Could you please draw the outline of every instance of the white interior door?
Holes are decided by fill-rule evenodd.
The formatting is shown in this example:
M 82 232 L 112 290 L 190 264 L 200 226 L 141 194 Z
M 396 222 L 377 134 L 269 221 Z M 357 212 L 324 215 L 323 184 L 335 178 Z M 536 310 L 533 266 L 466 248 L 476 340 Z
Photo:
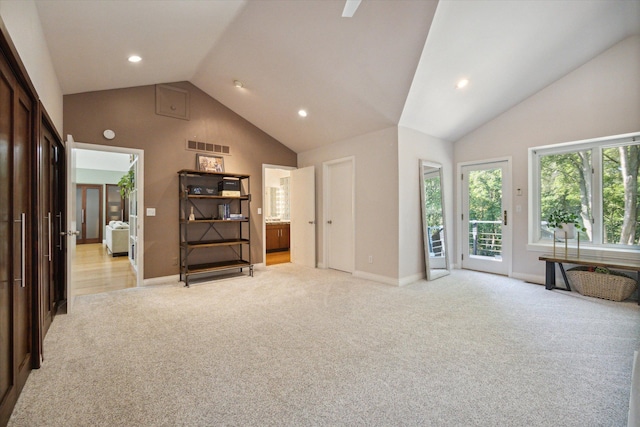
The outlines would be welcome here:
M 354 269 L 354 176 L 353 158 L 348 158 L 324 163 L 324 186 L 325 190 L 324 205 L 325 255 L 326 267 L 352 273 Z
M 505 160 L 478 164 L 465 165 L 461 167 L 462 186 L 462 268 L 475 270 L 504 275 L 509 275 L 511 266 L 511 223 L 510 208 L 511 204 L 510 195 L 510 171 L 509 162 Z
M 291 171 L 290 196 L 291 203 L 290 207 L 291 211 L 290 232 L 291 239 L 290 258 L 292 263 L 316 268 L 316 230 L 315 207 L 315 168 L 311 166 Z
M 68 313 L 72 313 L 75 296 L 73 268 L 75 260 L 77 228 L 77 217 L 76 212 L 77 202 L 76 193 L 77 183 L 75 178 L 76 160 L 76 144 L 71 135 L 67 135 L 66 148 L 66 184 L 67 204 L 66 209 L 67 217 L 66 232 L 62 231 L 60 232 L 66 236 L 67 258 L 66 274 L 67 292 L 67 309 Z

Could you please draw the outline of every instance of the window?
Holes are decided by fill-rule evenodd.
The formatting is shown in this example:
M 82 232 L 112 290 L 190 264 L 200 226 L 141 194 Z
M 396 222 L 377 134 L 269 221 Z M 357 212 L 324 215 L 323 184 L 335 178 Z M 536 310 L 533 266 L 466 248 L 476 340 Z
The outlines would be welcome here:
M 585 230 L 580 232 L 580 241 L 594 247 L 620 249 L 640 249 L 640 203 L 639 198 L 640 134 L 534 148 L 529 150 L 531 183 L 530 200 L 530 243 L 550 242 L 554 231 L 547 226 L 546 218 L 553 208 L 559 208 L 576 214 L 579 222 Z

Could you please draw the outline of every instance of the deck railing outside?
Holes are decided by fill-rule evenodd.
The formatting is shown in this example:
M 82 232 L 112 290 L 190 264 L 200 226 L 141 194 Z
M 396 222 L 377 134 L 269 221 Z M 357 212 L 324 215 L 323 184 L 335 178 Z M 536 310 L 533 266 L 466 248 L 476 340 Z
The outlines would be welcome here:
M 502 245 L 501 221 L 489 221 L 469 220 L 469 246 L 471 254 L 474 255 L 492 257 L 501 257 Z

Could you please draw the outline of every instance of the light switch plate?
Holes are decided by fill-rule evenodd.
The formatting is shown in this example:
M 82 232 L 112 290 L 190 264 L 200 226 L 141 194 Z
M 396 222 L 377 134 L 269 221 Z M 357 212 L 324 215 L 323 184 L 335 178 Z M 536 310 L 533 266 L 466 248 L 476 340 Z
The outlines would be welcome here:
M 156 209 L 154 208 L 146 208 L 146 215 L 149 216 L 156 216 Z

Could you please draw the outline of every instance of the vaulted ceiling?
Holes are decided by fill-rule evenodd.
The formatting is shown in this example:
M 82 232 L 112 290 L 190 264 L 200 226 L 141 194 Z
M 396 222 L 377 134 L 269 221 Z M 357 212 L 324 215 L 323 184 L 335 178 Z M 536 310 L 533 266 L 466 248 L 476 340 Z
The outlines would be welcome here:
M 640 0 L 513 0 L 509 1 L 471 0 L 362 0 L 352 18 L 342 17 L 345 0 L 114 0 L 35 0 L 57 74 L 64 94 L 182 81 L 189 81 L 293 150 L 299 152 L 396 125 L 406 126 L 452 142 L 542 89 L 626 37 L 640 33 Z M 456 82 L 464 76 L 470 83 L 465 89 L 455 89 Z M 135 53 L 143 58 L 138 64 L 129 63 L 126 58 Z M 306 119 L 297 115 L 300 108 L 308 111 Z M 242 81 L 244 88 L 234 87 L 234 80 Z

